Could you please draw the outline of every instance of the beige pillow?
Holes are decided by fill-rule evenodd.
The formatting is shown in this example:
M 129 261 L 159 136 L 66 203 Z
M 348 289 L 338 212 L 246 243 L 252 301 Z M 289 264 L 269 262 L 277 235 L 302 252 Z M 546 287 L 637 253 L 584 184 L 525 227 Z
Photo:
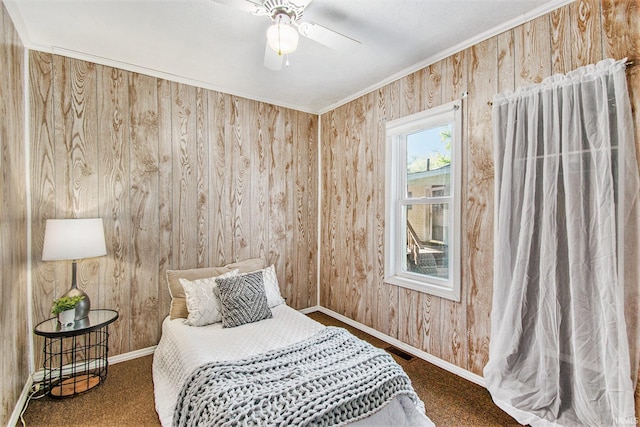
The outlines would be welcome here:
M 240 274 L 259 270 L 265 267 L 265 261 L 259 258 L 255 258 L 237 262 L 220 267 L 201 268 L 184 270 L 166 270 L 167 282 L 172 299 L 170 309 L 170 319 L 183 318 L 188 318 L 188 311 L 184 289 L 179 280 L 181 278 L 193 281 L 200 279 L 219 276 L 238 268 Z

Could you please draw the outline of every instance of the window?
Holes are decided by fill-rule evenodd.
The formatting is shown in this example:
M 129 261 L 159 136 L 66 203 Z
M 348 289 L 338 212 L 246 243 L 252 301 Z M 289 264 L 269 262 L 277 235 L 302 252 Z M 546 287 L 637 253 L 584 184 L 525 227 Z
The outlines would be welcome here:
M 385 282 L 457 301 L 460 301 L 460 260 L 461 114 L 461 101 L 456 101 L 387 123 L 386 183 L 385 260 Z

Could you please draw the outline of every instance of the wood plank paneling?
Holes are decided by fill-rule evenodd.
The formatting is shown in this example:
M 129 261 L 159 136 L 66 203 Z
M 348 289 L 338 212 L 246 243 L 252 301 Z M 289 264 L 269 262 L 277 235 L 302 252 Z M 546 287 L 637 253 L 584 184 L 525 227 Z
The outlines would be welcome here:
M 45 218 L 56 218 L 56 153 L 54 139 L 53 100 L 52 55 L 38 52 L 30 52 L 30 85 L 32 89 L 30 94 L 31 134 L 32 145 L 31 156 L 38 161 L 31 161 L 31 179 L 32 217 L 32 240 L 33 290 L 42 300 L 51 301 L 55 298 L 56 282 L 58 277 L 57 263 L 40 261 L 44 242 L 45 224 Z M 50 306 L 41 304 L 33 304 L 33 317 L 43 320 L 50 316 Z M 44 340 L 38 342 L 40 349 Z
M 424 320 L 421 306 L 420 293 L 404 288 L 400 288 L 398 298 L 398 339 L 403 342 L 415 347 L 419 348 L 423 338 L 420 334 L 422 333 Z
M 466 272 L 463 292 L 467 293 L 468 362 L 467 369 L 475 374 L 482 374 L 482 370 L 488 359 L 493 272 L 493 187 L 494 183 L 491 108 L 487 103 L 497 91 L 497 38 L 492 38 L 469 49 L 468 80 L 469 95 L 468 102 L 469 113 L 467 126 L 468 136 L 465 153 L 468 158 L 467 165 L 467 195 L 465 211 L 466 224 L 462 256 Z
M 296 170 L 295 197 L 296 201 L 295 255 L 296 275 L 293 283 L 305 283 L 309 284 L 317 282 L 317 261 L 316 257 L 318 237 L 317 230 L 317 220 L 318 216 L 317 201 L 311 198 L 318 195 L 309 189 L 317 188 L 317 171 L 317 136 L 318 130 L 317 117 L 304 114 L 296 113 L 298 134 L 295 151 L 296 159 L 294 163 Z M 296 286 L 297 302 L 299 306 L 317 306 L 317 293 L 313 287 L 307 286 Z
M 307 244 L 304 250 L 306 253 L 305 265 L 302 272 L 306 279 L 307 286 L 304 288 L 307 295 L 307 306 L 315 306 L 319 304 L 318 287 L 318 255 L 319 233 L 318 228 L 319 208 L 318 204 L 319 178 L 319 146 L 318 142 L 319 124 L 319 119 L 317 115 L 298 114 L 300 122 L 298 127 L 304 134 L 302 140 L 308 149 L 308 153 L 306 161 L 306 171 L 298 171 L 302 176 L 306 176 L 306 187 L 304 191 L 307 209 L 306 240 Z
M 251 149 L 250 155 L 252 168 L 254 172 L 253 182 L 251 186 L 251 209 L 253 213 L 250 232 L 251 236 L 257 236 L 255 243 L 251 247 L 253 257 L 266 259 L 268 255 L 268 240 L 269 236 L 266 230 L 269 223 L 269 210 L 268 199 L 266 198 L 269 181 L 270 165 L 269 152 L 267 148 L 270 141 L 268 121 L 270 117 L 267 104 L 258 102 L 251 105 L 250 110 L 250 119 L 256 125 L 249 128 L 248 137 Z
M 571 20 L 572 62 L 573 68 L 595 63 L 603 58 L 602 46 L 601 5 L 600 1 L 596 0 L 579 0 L 570 4 L 571 16 Z M 637 3 L 635 0 L 631 0 L 630 4 Z
M 130 320 L 130 348 L 143 348 L 156 344 L 160 336 L 158 325 L 149 321 L 165 312 L 159 304 L 160 298 L 158 284 L 163 276 L 159 270 L 160 252 L 159 191 L 158 97 L 156 79 L 131 72 L 128 83 L 129 117 L 128 129 L 130 141 L 129 151 L 130 163 L 129 184 L 131 243 L 131 275 L 130 286 L 122 287 L 130 290 L 131 305 L 129 310 Z M 126 211 L 123 216 L 127 218 Z
M 439 62 L 426 67 L 422 70 L 423 80 L 424 81 L 423 85 L 424 89 L 421 95 L 421 110 L 428 109 L 442 104 L 442 92 L 443 88 L 441 83 L 443 78 L 443 61 Z M 449 74 L 452 71 L 446 70 Z
M 285 169 L 286 161 L 285 138 L 286 134 L 285 119 L 285 112 L 277 108 L 272 114 L 272 135 L 269 149 L 271 165 L 270 164 L 269 185 L 270 189 L 269 200 L 269 261 L 274 264 L 282 290 L 286 283 L 285 277 L 286 269 L 286 260 L 284 255 L 287 251 L 286 228 L 287 223 L 286 208 L 288 198 L 286 190 L 286 173 Z M 288 304 L 292 304 L 287 295 L 284 295 Z
M 493 187 L 491 116 L 487 102 L 496 94 L 609 56 L 638 58 L 638 11 L 633 2 L 618 0 L 580 0 L 465 50 L 322 115 L 321 120 L 321 147 L 317 148 L 317 116 L 119 70 L 113 80 L 110 68 L 36 52 L 30 53 L 31 166 L 34 323 L 49 317 L 50 300 L 67 289 L 71 269 L 63 263 L 39 262 L 46 218 L 101 215 L 108 224 L 108 257 L 81 264 L 81 283 L 102 307 L 118 306 L 124 316 L 111 330 L 117 338 L 111 349 L 113 355 L 142 348 L 156 342 L 169 302 L 164 273 L 166 269 L 219 265 L 259 254 L 275 265 L 281 288 L 290 305 L 300 309 L 316 303 L 316 259 L 320 256 L 320 304 L 480 375 L 488 354 L 492 281 Z M 383 283 L 385 122 L 456 98 L 467 89 L 470 96 L 464 101 L 463 170 L 463 296 L 458 304 Z M 635 68 L 628 75 L 638 133 L 638 73 Z M 320 208 L 322 225 L 319 236 L 315 218 Z M 322 185 L 322 199 L 318 206 L 318 178 Z M 35 340 L 36 355 L 42 345 Z M 109 139 L 102 138 L 108 128 Z
M 401 117 L 418 112 L 424 109 L 421 104 L 422 102 L 422 96 L 421 98 L 423 80 L 422 79 L 424 73 L 417 71 L 401 79 L 400 80 L 400 113 L 399 117 Z
M 366 301 L 371 301 L 374 288 L 370 285 L 376 281 L 375 269 L 376 258 L 369 255 L 377 252 L 378 245 L 375 232 L 370 234 L 369 230 L 375 230 L 375 185 L 370 185 L 378 181 L 374 168 L 374 156 L 377 150 L 368 143 L 374 139 L 376 127 L 371 125 L 374 121 L 376 104 L 376 93 L 370 93 L 364 97 L 364 108 L 362 121 L 364 142 L 361 146 L 362 153 L 360 171 L 361 181 L 358 185 L 360 192 L 360 211 L 365 214 L 364 227 L 358 231 L 358 236 L 361 241 L 362 251 L 367 255 L 360 258 L 360 264 L 362 281 L 360 285 Z M 365 303 L 362 308 L 363 312 L 360 317 L 365 325 L 372 326 L 376 310 L 369 304 Z
M 343 220 L 341 209 L 342 198 L 341 194 L 342 182 L 341 172 L 342 165 L 339 153 L 343 150 L 343 144 L 342 139 L 344 135 L 337 127 L 340 122 L 344 127 L 344 106 L 321 116 L 321 150 L 322 166 L 321 175 L 323 199 L 321 203 L 322 208 L 321 231 L 321 272 L 320 281 L 326 285 L 320 287 L 321 295 L 320 304 L 329 307 L 338 307 L 340 301 L 335 299 L 335 295 L 345 294 L 342 281 L 339 279 L 341 264 L 339 257 L 338 250 L 342 249 L 342 253 L 346 253 L 343 246 L 336 240 L 342 232 L 341 224 Z M 341 304 L 341 308 L 345 306 Z
M 68 187 L 73 168 L 72 162 L 68 160 L 67 155 L 70 150 L 72 134 L 72 112 L 70 74 L 70 61 L 64 57 L 53 56 L 51 73 L 53 82 L 52 91 L 53 114 L 52 118 L 54 127 L 53 140 L 54 160 L 55 164 L 54 177 L 55 189 L 54 212 L 55 218 L 72 218 Z M 53 262 L 54 276 L 57 280 L 49 301 L 63 294 L 67 285 L 71 280 L 71 272 L 69 266 L 62 262 Z M 49 304 L 40 304 L 42 313 L 47 314 Z M 37 199 L 34 204 L 41 203 Z M 45 230 L 43 227 L 43 238 Z
M 66 142 L 67 152 L 60 153 L 70 162 L 70 176 L 66 177 L 68 208 L 69 215 L 76 217 L 81 215 L 90 216 L 99 216 L 99 187 L 100 162 L 98 147 L 97 122 L 97 73 L 95 64 L 84 61 L 74 61 L 67 59 L 69 66 L 67 71 L 70 73 L 69 82 L 70 109 L 67 118 L 69 124 Z M 92 280 L 89 273 L 83 274 L 83 263 L 79 263 L 78 267 L 79 285 L 88 288 L 92 285 L 97 285 L 96 280 Z
M 514 35 L 514 31 L 512 30 L 501 34 L 497 37 L 498 49 L 498 92 L 502 93 L 515 90 L 515 56 Z
M 2 380 L 0 386 L 0 424 L 7 425 L 23 388 L 29 377 L 29 343 L 31 332 L 28 328 L 27 307 L 28 296 L 27 279 L 27 200 L 25 159 L 26 155 L 24 141 L 26 121 L 24 111 L 27 95 L 23 90 L 25 80 L 29 77 L 24 71 L 24 48 L 4 5 L 0 1 L 0 77 L 0 163 L 0 258 L 2 262 L 0 272 L 0 305 L 4 308 L 0 314 L 0 376 Z M 44 120 L 34 124 L 44 139 L 48 139 L 50 121 Z M 45 87 L 41 95 L 48 100 L 49 88 Z M 50 192 L 50 186 L 45 186 L 36 191 Z M 42 114 L 48 109 L 44 108 L 37 111 Z M 46 170 L 39 173 L 46 174 L 51 170 Z
M 59 56 L 32 53 L 31 82 L 33 138 L 31 154 L 33 198 L 34 246 L 34 323 L 49 317 L 50 300 L 68 289 L 69 264 L 39 262 L 46 218 L 100 216 L 104 219 L 108 256 L 81 262 L 79 281 L 89 294 L 94 308 L 116 308 L 121 318 L 111 326 L 110 355 L 115 355 L 154 345 L 160 337 L 160 323 L 167 314 L 170 300 L 165 277 L 165 270 L 224 264 L 258 255 L 275 264 L 283 295 L 295 309 L 315 304 L 317 289 L 317 119 L 314 115 Z M 34 340 L 39 367 L 41 342 Z
M 346 197 L 345 207 L 348 212 L 344 219 L 348 230 L 346 234 L 348 255 L 344 258 L 346 262 L 345 265 L 350 274 L 348 287 L 349 297 L 347 303 L 347 316 L 351 318 L 363 318 L 362 313 L 366 307 L 364 296 L 364 258 L 368 257 L 362 246 L 364 242 L 364 224 L 367 212 L 360 209 L 360 193 L 364 193 L 369 185 L 363 185 L 360 167 L 362 153 L 364 146 L 364 139 L 362 123 L 364 119 L 364 96 L 349 104 L 347 127 L 348 150 L 342 160 L 344 163 L 346 175 L 349 179 L 345 179 Z
M 197 153 L 196 126 L 196 88 L 178 83 L 171 83 L 172 107 L 171 125 L 172 133 L 172 162 L 173 210 L 174 214 L 173 223 L 173 264 L 175 268 L 198 267 L 198 247 L 197 224 L 198 218 Z
M 393 337 L 398 339 L 399 299 L 399 288 L 384 283 L 384 239 L 385 213 L 385 169 L 386 147 L 386 122 L 400 117 L 401 113 L 400 100 L 400 82 L 397 81 L 386 86 L 378 91 L 378 102 L 377 115 L 373 117 L 377 120 L 376 146 L 378 178 L 376 184 L 378 199 L 376 205 L 376 233 L 378 246 L 375 256 L 378 261 L 378 277 L 376 281 L 377 290 L 375 294 L 377 303 L 374 327 L 379 330 Z
M 297 130 L 297 123 L 295 119 L 294 111 L 288 110 L 284 112 L 284 119 L 285 135 L 283 140 L 284 144 L 282 151 L 284 163 L 279 166 L 283 168 L 284 174 L 284 186 L 286 197 L 284 205 L 285 223 L 285 247 L 287 251 L 295 247 L 294 235 L 295 219 L 295 184 L 293 159 L 294 141 Z M 296 305 L 296 294 L 293 289 L 294 285 L 293 280 L 294 274 L 293 273 L 295 258 L 284 258 L 284 289 L 286 294 L 290 296 L 291 304 Z
M 468 354 L 466 350 L 466 312 L 467 296 L 466 292 L 461 292 L 460 301 L 456 302 L 440 298 L 439 318 L 435 320 L 432 335 L 438 335 L 441 340 L 441 351 L 438 356 L 458 366 L 467 366 Z M 443 60 L 442 85 L 442 102 L 446 103 L 462 97 L 467 90 L 467 59 L 466 52 L 462 51 Z M 462 183 L 467 182 L 467 167 L 465 167 L 467 157 L 463 151 L 462 162 Z M 467 187 L 463 186 L 461 193 L 462 201 L 462 210 L 466 212 L 466 201 L 468 197 Z M 467 123 L 469 110 L 466 99 L 462 104 L 463 111 L 462 116 L 463 123 Z M 461 221 L 461 231 L 466 229 L 466 218 L 463 214 Z M 463 125 L 462 141 L 467 141 L 466 129 Z M 464 270 L 461 279 L 465 284 Z M 455 149 L 463 150 L 462 146 Z
M 161 328 L 160 324 L 169 311 L 171 298 L 166 281 L 165 270 L 174 268 L 173 225 L 173 197 L 172 142 L 171 113 L 172 115 L 171 85 L 168 81 L 160 79 L 157 82 L 158 128 L 158 140 L 157 144 L 158 154 L 158 185 L 157 202 L 159 230 L 158 243 L 158 267 L 157 272 L 159 291 L 158 326 L 158 334 Z M 131 105 L 135 105 L 142 101 L 138 100 Z
M 384 217 L 385 201 L 384 197 L 385 191 L 385 170 L 383 164 L 381 168 L 380 160 L 385 158 L 385 144 L 375 144 L 374 141 L 380 141 L 380 133 L 384 134 L 384 122 L 381 118 L 385 113 L 385 103 L 382 89 L 371 94 L 371 111 L 367 118 L 369 130 L 369 147 L 371 166 L 372 200 L 370 204 L 370 223 L 367 230 L 371 235 L 368 251 L 371 257 L 372 266 L 367 282 L 371 288 L 369 292 L 369 309 L 371 313 L 371 327 L 378 330 L 386 329 L 386 325 L 390 323 L 388 318 L 389 314 L 384 308 L 380 301 L 386 297 L 386 291 L 391 288 L 386 286 L 381 279 L 384 273 Z
M 292 151 L 292 156 L 295 160 L 292 166 L 295 170 L 294 173 L 295 179 L 293 189 L 294 212 L 293 241 L 295 257 L 292 261 L 293 273 L 292 283 L 296 283 L 300 280 L 307 280 L 305 273 L 306 263 L 307 231 L 312 231 L 307 228 L 308 214 L 308 208 L 305 202 L 306 197 L 305 194 L 307 170 L 307 166 L 305 160 L 309 158 L 309 152 L 305 137 L 305 123 L 300 123 L 298 115 L 294 113 L 292 120 L 295 120 L 295 126 L 296 132 L 295 145 Z M 299 304 L 303 302 L 307 304 L 309 300 L 309 296 L 304 288 L 294 286 L 292 290 L 294 291 L 294 300 Z
M 550 22 L 549 17 L 546 15 L 526 23 L 513 30 L 514 38 L 515 71 L 514 74 L 516 87 L 536 83 L 540 83 L 543 79 L 551 74 L 551 64 L 552 58 L 550 50 L 551 46 Z
M 321 233 L 320 238 L 320 263 L 321 267 L 320 274 L 320 282 L 325 285 L 320 287 L 320 305 L 327 307 L 336 307 L 331 298 L 334 285 L 332 280 L 335 269 L 335 261 L 337 213 L 334 197 L 338 190 L 335 162 L 335 152 L 336 138 L 333 133 L 335 116 L 335 110 L 322 116 L 320 120 L 321 129 L 320 146 L 321 168 L 320 174 L 322 201 L 322 214 L 320 220 Z
M 98 184 L 95 191 L 99 196 L 100 211 L 98 215 L 103 218 L 108 256 L 101 260 L 100 280 L 95 292 L 89 294 L 90 298 L 97 294 L 99 298 L 92 298 L 92 308 L 112 308 L 118 310 L 120 315 L 110 337 L 110 344 L 124 348 L 128 347 L 131 329 L 130 293 L 131 279 L 131 246 L 132 238 L 131 216 L 126 214 L 132 210 L 129 197 L 130 189 L 128 167 L 131 162 L 129 154 L 129 100 L 127 75 L 120 70 L 109 67 L 97 66 L 97 134 L 100 141 L 99 151 Z M 77 217 L 86 217 L 93 214 L 85 211 L 79 213 Z M 109 305 L 103 305 L 107 300 Z
M 209 129 L 206 117 L 208 97 L 205 90 L 196 87 L 196 111 L 195 115 L 196 123 L 196 205 L 196 251 L 196 265 L 200 267 L 209 266 L 209 202 L 208 198 L 209 168 L 209 152 L 208 148 L 209 134 L 208 136 Z
M 212 265 L 223 265 L 227 259 L 231 259 L 231 246 L 224 231 L 230 223 L 228 209 L 229 203 L 228 187 L 224 176 L 230 176 L 229 165 L 225 135 L 225 102 L 228 96 L 211 90 L 208 94 L 208 121 L 210 125 L 209 161 L 211 168 L 209 175 L 209 193 L 210 209 L 209 214 L 211 247 L 210 260 Z
M 493 272 L 493 149 L 490 101 L 495 94 L 540 81 L 554 73 L 563 72 L 600 60 L 605 56 L 638 58 L 638 21 L 640 13 L 637 3 L 620 0 L 579 0 L 485 41 L 376 90 L 376 114 L 366 117 L 364 126 L 353 126 L 353 120 L 368 94 L 322 115 L 321 159 L 322 199 L 321 269 L 320 273 L 321 305 L 367 325 L 370 311 L 375 329 L 422 349 L 460 367 L 481 375 L 488 358 Z M 385 121 L 410 114 L 455 99 L 468 90 L 469 96 L 463 103 L 463 187 L 462 295 L 460 303 L 443 300 L 384 283 L 383 260 Z M 367 184 L 350 166 L 357 163 L 369 146 L 377 153 L 373 169 L 380 172 Z M 376 221 L 368 223 L 359 203 L 349 205 L 355 189 L 358 195 L 374 190 L 376 203 L 368 209 L 374 209 Z M 366 237 L 377 236 L 378 248 L 368 250 L 353 263 L 353 237 L 363 233 Z M 377 266 L 374 277 L 366 279 L 371 289 L 360 289 L 355 293 L 353 283 L 360 279 L 356 265 Z M 634 107 L 640 106 L 638 74 L 635 68 L 628 73 Z M 634 108 L 634 121 L 638 130 L 638 108 Z M 440 98 L 435 80 L 440 75 Z
M 240 117 L 242 105 L 242 99 L 232 96 L 230 99 L 230 115 L 227 117 L 228 121 L 228 131 L 227 135 L 232 160 L 231 167 L 231 174 L 233 177 L 233 185 L 229 186 L 230 202 L 229 200 L 232 222 L 233 238 L 231 242 L 233 252 L 243 259 L 250 258 L 250 254 L 247 248 L 247 243 L 244 238 L 245 230 L 249 231 L 250 217 L 242 216 L 244 205 L 243 203 L 245 198 L 250 199 L 249 195 L 246 195 L 247 183 L 247 174 L 250 163 L 250 159 L 243 144 L 243 129 L 242 122 Z
M 571 39 L 570 31 L 571 27 L 571 5 L 567 5 L 556 10 L 550 13 L 551 37 L 551 41 L 552 57 L 551 61 L 552 65 L 552 74 L 562 73 L 566 73 L 572 70 Z

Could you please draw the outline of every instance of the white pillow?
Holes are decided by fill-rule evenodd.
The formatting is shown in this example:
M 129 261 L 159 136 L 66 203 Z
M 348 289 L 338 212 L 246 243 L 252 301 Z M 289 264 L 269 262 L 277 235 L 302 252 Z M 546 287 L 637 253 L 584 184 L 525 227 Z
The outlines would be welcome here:
M 221 306 L 220 301 L 215 292 L 216 285 L 215 278 L 228 278 L 238 275 L 238 269 L 235 269 L 219 276 L 199 279 L 192 281 L 182 278 L 178 279 L 184 290 L 188 314 L 185 323 L 192 326 L 202 326 L 222 322 Z
M 274 265 L 270 265 L 270 266 L 262 270 L 263 274 L 263 280 L 265 288 L 265 292 L 267 297 L 267 302 L 270 309 L 286 302 L 281 295 L 278 282 L 277 276 L 275 270 Z
M 274 265 L 270 265 L 270 266 L 260 270 L 256 270 L 252 272 L 244 273 L 240 274 L 240 276 L 253 273 L 260 271 L 262 272 L 265 291 L 269 308 L 273 308 L 286 302 L 285 301 L 280 292 L 278 281 Z

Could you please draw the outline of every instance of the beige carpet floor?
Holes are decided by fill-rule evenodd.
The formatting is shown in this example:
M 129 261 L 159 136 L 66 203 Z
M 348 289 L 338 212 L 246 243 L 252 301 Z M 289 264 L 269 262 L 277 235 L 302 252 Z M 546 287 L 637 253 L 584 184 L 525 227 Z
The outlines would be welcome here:
M 155 410 L 151 371 L 152 355 L 133 360 L 110 365 L 107 379 L 103 383 L 90 391 L 70 399 L 54 399 L 44 397 L 30 402 L 24 415 L 25 426 L 78 426 L 107 427 L 130 426 L 160 426 Z M 395 359 L 401 364 L 409 376 L 416 391 L 425 404 L 428 416 L 439 426 L 518 426 L 514 420 L 493 404 L 487 391 L 483 388 L 448 372 L 418 358 L 413 357 L 407 361 L 405 355 L 394 355 Z M 386 343 L 316 311 L 308 316 L 324 324 L 345 327 L 357 336 L 383 348 L 390 346 Z

